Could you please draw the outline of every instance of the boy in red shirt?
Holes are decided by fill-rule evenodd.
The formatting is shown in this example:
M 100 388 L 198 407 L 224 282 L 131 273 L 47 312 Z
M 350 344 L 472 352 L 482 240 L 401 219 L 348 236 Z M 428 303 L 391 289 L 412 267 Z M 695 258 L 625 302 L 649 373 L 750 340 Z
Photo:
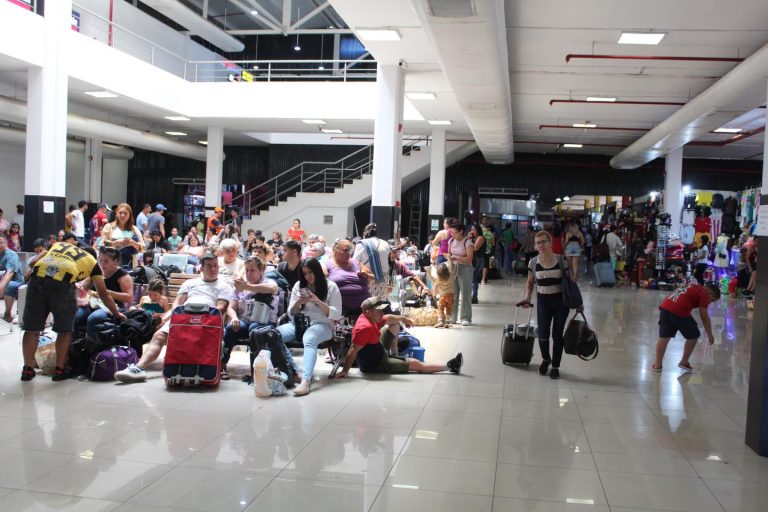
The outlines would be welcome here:
M 693 371 L 689 359 L 701 334 L 697 324 L 691 313 L 697 307 L 711 346 L 714 342 L 714 337 L 707 309 L 709 304 L 720 299 L 720 289 L 714 284 L 699 285 L 694 282 L 685 284 L 677 289 L 660 304 L 659 337 L 656 348 L 656 360 L 652 367 L 655 373 L 662 372 L 662 363 L 668 342 L 679 331 L 686 340 L 682 357 L 678 366 L 685 374 Z

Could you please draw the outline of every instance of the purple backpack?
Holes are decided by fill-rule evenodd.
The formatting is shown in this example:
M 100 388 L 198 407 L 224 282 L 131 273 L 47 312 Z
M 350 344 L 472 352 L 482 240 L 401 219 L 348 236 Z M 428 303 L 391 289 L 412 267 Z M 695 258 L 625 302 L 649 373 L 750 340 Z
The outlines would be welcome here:
M 89 379 L 95 381 L 112 381 L 116 372 L 124 369 L 131 364 L 136 364 L 138 361 L 137 353 L 133 348 L 125 346 L 115 346 L 97 353 L 91 357 L 89 371 Z

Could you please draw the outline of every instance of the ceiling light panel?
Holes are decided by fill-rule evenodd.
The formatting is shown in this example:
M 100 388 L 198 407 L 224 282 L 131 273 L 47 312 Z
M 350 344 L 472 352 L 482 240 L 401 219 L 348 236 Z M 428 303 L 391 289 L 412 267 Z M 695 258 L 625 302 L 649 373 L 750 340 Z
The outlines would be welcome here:
M 114 93 L 105 90 L 103 91 L 85 91 L 85 94 L 98 98 L 114 98 L 118 97 L 118 95 Z
M 444 126 L 451 125 L 453 121 L 447 120 L 430 120 L 427 122 L 431 125 L 436 126 Z
M 187 136 L 187 133 L 178 131 L 167 131 L 165 132 L 167 135 L 176 136 Z
M 400 41 L 401 37 L 399 31 L 392 29 L 357 29 L 356 32 L 362 41 Z
M 618 99 L 615 97 L 611 97 L 591 96 L 586 97 L 586 101 L 591 102 L 614 102 Z
M 575 128 L 596 128 L 597 126 L 596 124 L 588 123 L 574 123 L 572 126 Z
M 474 0 L 427 0 L 429 8 L 430 14 L 434 17 L 454 18 L 473 17 L 477 15 L 477 13 Z
M 566 143 L 562 145 L 562 147 L 567 148 L 582 148 L 583 146 L 582 144 L 570 143 Z
M 303 119 L 302 122 L 306 124 L 313 125 L 324 125 L 327 123 L 323 120 L 319 119 Z
M 738 128 L 732 128 L 722 127 L 714 130 L 715 133 L 720 133 L 733 134 L 742 132 L 742 129 Z
M 658 45 L 664 37 L 666 33 L 648 33 L 626 32 L 623 31 L 618 41 L 619 44 L 651 45 Z
M 184 116 L 165 116 L 165 120 L 166 119 L 173 121 L 190 121 L 190 119 Z
M 325 129 L 321 129 L 322 132 L 328 134 L 342 134 L 343 132 L 343 130 L 339 129 L 327 129 L 323 128 Z
M 414 100 L 436 100 L 436 95 L 431 92 L 409 92 L 405 94 L 409 99 Z

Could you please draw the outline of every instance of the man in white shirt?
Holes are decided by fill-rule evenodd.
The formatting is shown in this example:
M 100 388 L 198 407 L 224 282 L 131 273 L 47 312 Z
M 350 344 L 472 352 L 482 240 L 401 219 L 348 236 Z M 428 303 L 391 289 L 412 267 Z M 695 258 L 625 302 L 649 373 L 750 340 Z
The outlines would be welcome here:
M 219 309 L 223 315 L 226 314 L 229 302 L 232 298 L 234 293 L 231 285 L 228 280 L 219 277 L 219 266 L 217 257 L 211 253 L 206 253 L 201 259 L 203 276 L 187 280 L 181 286 L 171 309 L 162 316 L 163 324 L 154 335 L 149 345 L 144 351 L 141 358 L 136 365 L 130 365 L 125 369 L 115 373 L 115 379 L 123 383 L 144 382 L 147 378 L 145 368 L 158 358 L 162 349 L 167 344 L 170 326 L 170 319 L 174 310 L 187 302 L 198 304 L 204 304 Z
M 621 255 L 623 250 L 623 246 L 621 238 L 616 234 L 617 227 L 613 224 L 606 236 L 605 241 L 608 248 L 611 261 L 612 265 L 615 270 L 616 266 L 616 262 Z
M 136 218 L 136 225 L 139 229 L 143 235 L 148 229 L 148 216 L 151 210 L 151 205 L 147 204 L 144 204 L 141 211 Z
M 85 229 L 84 212 L 88 210 L 88 203 L 84 200 L 78 201 L 78 208 L 69 213 L 70 219 L 71 229 L 79 243 L 85 243 Z

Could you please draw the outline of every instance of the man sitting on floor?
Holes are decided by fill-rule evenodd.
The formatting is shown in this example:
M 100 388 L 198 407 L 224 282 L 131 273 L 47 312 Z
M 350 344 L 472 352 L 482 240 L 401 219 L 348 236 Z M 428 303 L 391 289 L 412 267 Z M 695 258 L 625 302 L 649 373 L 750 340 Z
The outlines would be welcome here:
M 361 307 L 363 313 L 358 318 L 354 326 L 352 336 L 352 345 L 346 357 L 343 370 L 337 374 L 336 378 L 346 378 L 350 369 L 356 358 L 359 365 L 360 371 L 364 373 L 375 373 L 398 374 L 407 373 L 411 371 L 419 373 L 433 373 L 448 371 L 458 374 L 463 363 L 463 355 L 459 353 L 445 364 L 423 363 L 417 359 L 397 357 L 392 351 L 396 351 L 400 322 L 408 327 L 413 324 L 407 317 L 391 314 L 390 302 L 375 297 L 364 300 Z
M 201 259 L 203 276 L 197 278 L 189 279 L 182 284 L 173 305 L 169 311 L 163 314 L 163 324 L 154 335 L 150 342 L 149 347 L 144 350 L 141 358 L 136 365 L 130 365 L 125 369 L 115 373 L 115 379 L 125 383 L 146 381 L 147 377 L 145 369 L 158 358 L 162 349 L 167 343 L 170 327 L 170 319 L 174 310 L 186 303 L 205 304 L 211 307 L 215 307 L 225 314 L 229 303 L 233 296 L 233 290 L 227 279 L 219 277 L 218 268 L 218 259 L 213 253 L 206 253 Z

